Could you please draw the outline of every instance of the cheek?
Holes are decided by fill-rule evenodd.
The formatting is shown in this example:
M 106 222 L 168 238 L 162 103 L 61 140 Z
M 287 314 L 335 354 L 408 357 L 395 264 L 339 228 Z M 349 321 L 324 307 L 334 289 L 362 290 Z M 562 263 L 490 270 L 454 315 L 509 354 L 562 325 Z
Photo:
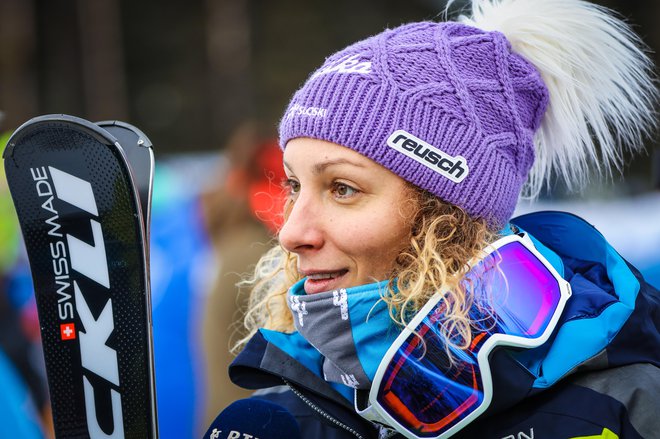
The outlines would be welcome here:
M 409 243 L 410 229 L 409 225 L 402 222 L 391 223 L 382 229 L 383 231 L 381 235 L 377 237 L 375 242 L 376 248 L 374 249 L 383 261 L 387 263 L 388 271 L 393 268 L 395 260 L 402 250 L 408 247 Z
M 355 259 L 362 274 L 382 278 L 387 275 L 394 267 L 396 259 L 400 252 L 408 246 L 410 226 L 400 216 L 395 217 L 371 217 L 369 221 L 362 224 L 355 224 L 345 225 L 343 236 L 343 250 Z

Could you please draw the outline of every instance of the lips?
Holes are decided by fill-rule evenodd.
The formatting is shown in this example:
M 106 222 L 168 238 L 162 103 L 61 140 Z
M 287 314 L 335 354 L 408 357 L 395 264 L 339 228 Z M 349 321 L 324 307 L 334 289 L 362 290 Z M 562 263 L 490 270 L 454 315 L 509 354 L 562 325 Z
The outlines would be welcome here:
M 336 277 L 341 273 L 339 272 L 333 272 L 331 273 L 326 273 L 312 274 L 308 275 L 309 278 L 314 280 L 318 280 L 331 279 Z
M 307 294 L 314 294 L 322 292 L 329 291 L 340 288 L 348 271 L 347 269 L 342 269 L 334 271 L 322 270 L 301 270 L 301 274 L 307 278 L 304 284 L 304 289 Z

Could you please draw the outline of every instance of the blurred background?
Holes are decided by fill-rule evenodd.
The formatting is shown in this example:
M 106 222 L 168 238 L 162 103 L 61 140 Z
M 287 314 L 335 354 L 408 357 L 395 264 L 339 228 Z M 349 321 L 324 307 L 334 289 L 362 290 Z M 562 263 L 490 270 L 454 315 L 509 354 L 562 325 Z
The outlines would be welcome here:
M 161 438 L 199 437 L 214 416 L 233 400 L 246 394 L 231 387 L 225 375 L 233 322 L 239 316 L 242 301 L 233 285 L 267 247 L 277 225 L 279 154 L 275 144 L 277 122 L 292 93 L 328 55 L 354 41 L 406 22 L 439 19 L 444 0 L 340 0 L 313 2 L 302 0 L 209 0 L 167 1 L 145 0 L 0 0 L 0 145 L 3 149 L 10 132 L 34 116 L 61 112 L 94 121 L 110 119 L 122 120 L 141 128 L 153 141 L 157 162 L 152 229 L 152 283 L 157 388 Z M 39 341 L 39 331 L 29 272 L 3 175 L 0 185 L 0 333 L 18 328 L 19 337 L 0 337 L 0 386 L 13 392 L 22 404 L 0 399 L 0 421 L 16 437 L 49 437 L 48 400 Z M 599 228 L 608 239 L 656 285 L 660 285 L 660 155 L 657 136 L 646 144 L 646 154 L 627 158 L 623 174 L 609 179 L 594 175 L 592 183 L 579 195 L 567 193 L 561 185 L 552 184 L 537 202 L 520 204 L 518 213 L 542 209 L 568 210 L 582 216 Z M 596 2 L 615 9 L 628 19 L 649 46 L 657 66 L 660 46 L 660 3 L 656 0 L 604 0 Z M 457 0 L 451 10 L 457 10 L 467 2 Z

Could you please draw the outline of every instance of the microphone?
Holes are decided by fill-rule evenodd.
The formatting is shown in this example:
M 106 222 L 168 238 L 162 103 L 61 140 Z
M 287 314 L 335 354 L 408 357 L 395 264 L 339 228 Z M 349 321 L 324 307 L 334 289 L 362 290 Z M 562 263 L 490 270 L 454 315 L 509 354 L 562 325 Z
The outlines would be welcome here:
M 300 439 L 300 432 L 297 422 L 290 412 L 281 406 L 262 399 L 250 398 L 235 401 L 222 411 L 211 424 L 202 439 Z

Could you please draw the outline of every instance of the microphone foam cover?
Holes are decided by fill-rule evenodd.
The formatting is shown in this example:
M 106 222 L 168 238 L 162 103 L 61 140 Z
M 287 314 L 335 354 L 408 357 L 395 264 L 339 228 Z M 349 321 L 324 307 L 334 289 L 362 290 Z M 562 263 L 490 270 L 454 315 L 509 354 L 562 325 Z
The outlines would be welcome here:
M 222 411 L 213 422 L 202 439 L 300 439 L 300 433 L 297 421 L 288 410 L 281 406 L 262 399 L 250 398 L 235 401 Z

